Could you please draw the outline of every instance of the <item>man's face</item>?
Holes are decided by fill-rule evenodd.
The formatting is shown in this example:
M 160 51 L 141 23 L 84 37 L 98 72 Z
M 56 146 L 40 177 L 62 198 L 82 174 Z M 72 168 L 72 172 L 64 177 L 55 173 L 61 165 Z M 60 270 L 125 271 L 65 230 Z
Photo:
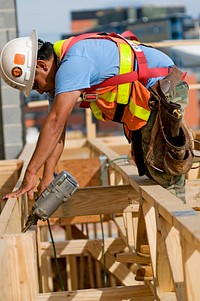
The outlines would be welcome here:
M 41 94 L 46 93 L 44 92 L 51 94 L 53 97 L 55 90 L 55 81 L 56 69 L 54 65 L 54 62 L 48 61 L 39 60 L 37 61 L 36 72 L 33 87 L 32 89 L 37 91 L 37 92 Z

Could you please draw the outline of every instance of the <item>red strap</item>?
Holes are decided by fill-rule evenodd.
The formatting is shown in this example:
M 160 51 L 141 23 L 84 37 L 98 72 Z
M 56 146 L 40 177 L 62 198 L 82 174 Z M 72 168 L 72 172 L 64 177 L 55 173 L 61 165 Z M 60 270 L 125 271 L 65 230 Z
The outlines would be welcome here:
M 128 73 L 122 74 L 117 75 L 112 77 L 105 80 L 99 84 L 93 86 L 89 88 L 85 89 L 86 92 L 93 91 L 97 89 L 98 88 L 102 88 L 126 83 L 130 83 L 135 81 L 139 79 L 138 73 L 138 69 L 137 71 L 133 71 Z M 169 72 L 169 69 L 167 68 L 149 68 L 148 71 L 148 78 L 158 77 L 162 77 L 166 76 Z
M 129 83 L 138 80 L 138 73 L 137 71 L 133 71 L 131 72 L 114 76 L 105 80 L 99 84 L 93 86 L 83 90 L 87 93 L 90 93 L 95 91 L 96 89 L 110 86 L 117 85 L 129 82 Z M 149 68 L 148 71 L 149 78 L 158 77 L 162 77 L 167 76 L 169 72 L 169 68 Z M 80 107 L 85 108 L 89 108 L 90 106 L 90 102 L 86 101 L 82 101 L 80 105 Z
M 148 67 L 146 58 L 143 52 L 144 51 L 137 52 L 139 51 L 134 51 L 137 60 L 138 66 L 138 79 L 142 84 L 146 86 L 148 82 L 149 76 L 150 78 L 150 72 L 149 74 L 150 69 Z
M 86 101 L 81 101 L 80 105 L 78 106 L 81 108 L 86 108 L 84 109 L 89 108 L 90 108 L 90 102 Z
M 137 78 L 142 84 L 146 86 L 148 81 L 149 76 L 148 71 L 149 71 L 147 61 L 145 56 L 142 50 L 138 51 L 137 50 L 137 49 L 134 49 L 134 46 L 132 46 L 126 38 L 127 37 L 129 37 L 129 40 L 136 40 L 137 42 L 137 37 L 130 31 L 128 30 L 119 35 L 113 32 L 109 34 L 111 36 L 121 38 L 132 48 L 136 57 L 138 65 L 138 69 L 137 74 L 138 72 L 138 78 Z M 138 45 L 135 45 L 137 48 L 138 48 Z
M 87 33 L 79 35 L 73 38 L 69 43 L 65 51 L 66 54 L 69 49 L 71 47 L 76 43 L 84 39 L 91 37 L 92 35 L 99 34 L 95 32 L 93 33 Z
M 125 31 L 120 35 L 125 38 L 130 38 L 128 39 L 132 40 L 138 41 L 138 39 L 131 31 L 127 30 L 128 31 Z
M 110 34 L 98 32 L 93 32 L 91 33 L 86 33 L 73 37 L 73 38 L 69 43 L 65 51 L 65 55 L 71 47 L 76 43 L 84 39 L 90 38 L 91 37 L 95 35 L 99 35 L 99 38 L 101 38 L 101 34 L 102 35 L 106 36 L 107 35 L 108 40 L 109 38 L 109 36 L 117 37 L 120 38 L 120 37 L 122 38 L 123 36 L 117 34 L 113 32 L 114 33 L 108 33 Z M 134 34 L 129 31 L 127 31 L 127 33 L 130 37 L 131 34 L 132 39 L 134 36 L 136 41 L 137 39 Z

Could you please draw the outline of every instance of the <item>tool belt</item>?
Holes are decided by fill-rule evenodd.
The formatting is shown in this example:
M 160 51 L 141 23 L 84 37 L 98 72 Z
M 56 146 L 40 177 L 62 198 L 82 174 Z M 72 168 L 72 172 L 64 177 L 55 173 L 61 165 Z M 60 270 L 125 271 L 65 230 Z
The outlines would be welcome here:
M 183 73 L 175 66 L 172 70 L 166 77 L 155 84 L 149 89 L 151 94 L 149 105 L 151 109 L 156 111 L 155 121 L 151 131 L 151 136 L 145 160 L 147 164 L 160 171 L 175 176 L 181 175 L 186 173 L 191 169 L 193 160 L 193 144 L 191 132 L 182 119 L 181 106 L 178 104 L 168 101 L 165 94 L 171 91 L 182 79 Z

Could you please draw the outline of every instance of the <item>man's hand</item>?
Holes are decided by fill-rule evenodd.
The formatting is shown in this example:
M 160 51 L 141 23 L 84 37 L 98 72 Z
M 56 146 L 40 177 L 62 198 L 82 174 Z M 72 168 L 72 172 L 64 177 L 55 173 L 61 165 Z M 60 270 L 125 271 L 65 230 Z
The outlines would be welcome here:
M 42 193 L 49 185 L 54 179 L 54 177 L 53 172 L 52 174 L 48 174 L 44 176 L 43 177 L 40 181 L 40 182 L 37 187 L 38 192 L 38 196 L 42 194 Z
M 25 193 L 27 193 L 30 200 L 34 199 L 34 194 L 36 183 L 36 175 L 32 174 L 30 174 L 27 170 L 26 172 L 23 181 L 20 187 L 15 191 L 7 194 L 2 198 L 5 199 L 13 198 L 17 198 L 19 197 Z

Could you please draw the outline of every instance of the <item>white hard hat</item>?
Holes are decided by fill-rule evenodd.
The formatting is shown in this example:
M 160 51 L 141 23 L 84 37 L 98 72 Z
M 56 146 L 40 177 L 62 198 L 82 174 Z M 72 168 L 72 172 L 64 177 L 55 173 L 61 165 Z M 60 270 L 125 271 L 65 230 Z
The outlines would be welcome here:
M 36 68 L 37 57 L 38 47 L 38 38 L 36 30 L 34 30 L 29 37 L 23 37 L 14 39 L 8 42 L 4 47 L 1 52 L 0 59 L 0 67 L 1 75 L 4 81 L 10 86 L 16 89 L 20 90 L 24 92 L 25 96 L 29 96 L 33 86 Z

